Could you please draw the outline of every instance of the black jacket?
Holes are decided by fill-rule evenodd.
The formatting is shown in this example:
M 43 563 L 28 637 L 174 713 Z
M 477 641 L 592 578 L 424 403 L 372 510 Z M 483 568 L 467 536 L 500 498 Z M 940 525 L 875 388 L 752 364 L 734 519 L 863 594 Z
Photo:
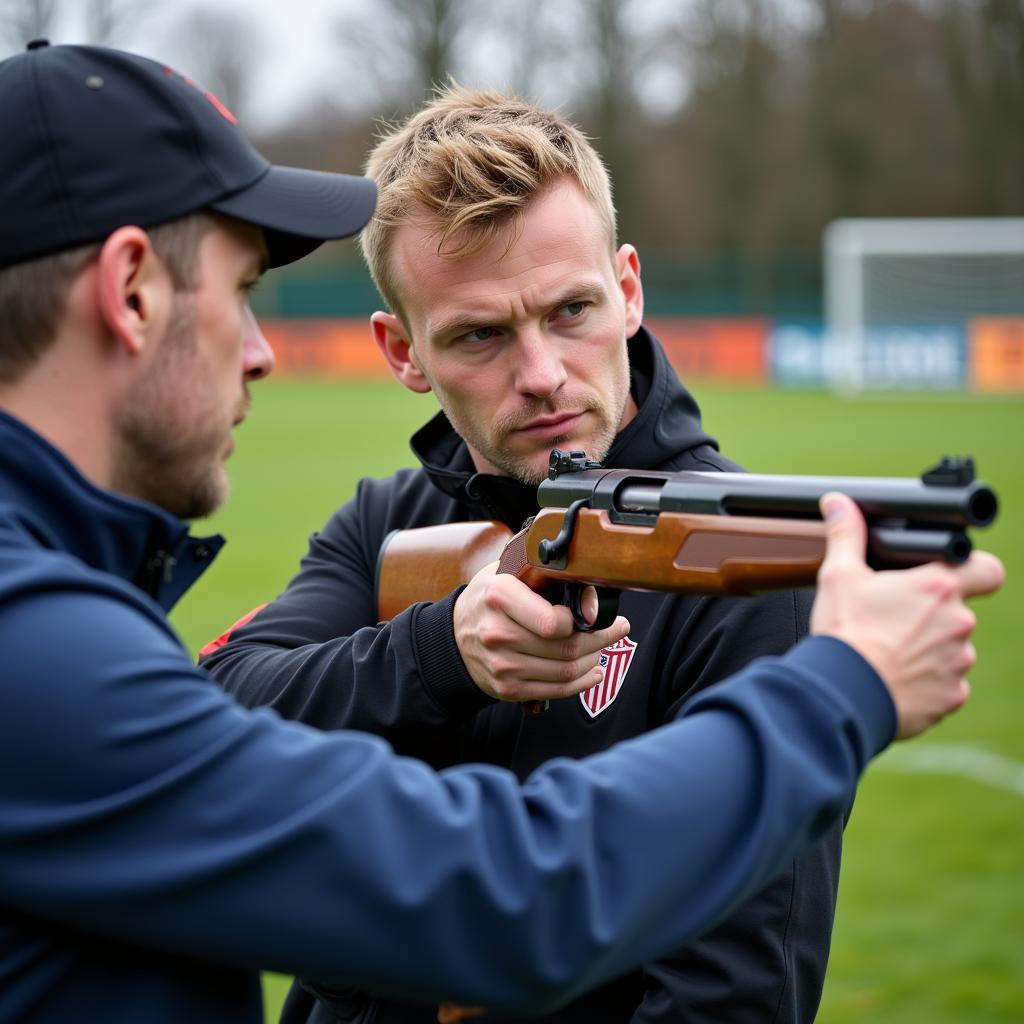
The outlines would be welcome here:
M 761 656 L 782 653 L 806 632 L 810 594 L 785 592 L 750 599 L 625 592 L 620 603 L 636 647 L 609 659 L 618 672 L 628 669 L 613 700 L 594 715 L 581 697 L 554 702 L 542 716 L 525 717 L 516 705 L 491 701 L 474 686 L 459 658 L 451 623 L 452 597 L 377 628 L 362 628 L 375 621 L 374 572 L 381 541 L 393 529 L 485 518 L 502 520 L 515 529 L 536 509 L 534 490 L 507 478 L 475 473 L 466 447 L 440 413 L 415 435 L 411 445 L 424 467 L 360 483 L 355 498 L 340 508 L 311 542 L 300 570 L 284 593 L 204 659 L 204 666 L 244 704 L 274 706 L 282 715 L 327 729 L 356 727 L 383 735 L 399 750 L 441 767 L 470 760 L 510 766 L 521 778 L 552 756 L 584 756 L 671 719 L 688 697 Z M 838 882 L 841 831 L 837 828 L 738 913 L 687 949 L 584 997 L 548 1019 L 554 1022 L 774 1022 L 793 1024 L 814 1020 L 824 979 Z M 642 469 L 736 470 L 701 427 L 698 405 L 680 383 L 657 341 L 643 328 L 629 342 L 633 390 L 639 413 L 618 436 L 604 465 Z M 431 1022 L 435 1009 L 369 1003 L 350 993 L 311 1020 Z M 383 657 L 394 664 L 397 678 L 359 684 L 358 662 Z M 306 1020 L 308 994 L 294 990 L 285 1014 L 286 1021 Z M 490 1024 L 513 1019 L 488 1015 Z

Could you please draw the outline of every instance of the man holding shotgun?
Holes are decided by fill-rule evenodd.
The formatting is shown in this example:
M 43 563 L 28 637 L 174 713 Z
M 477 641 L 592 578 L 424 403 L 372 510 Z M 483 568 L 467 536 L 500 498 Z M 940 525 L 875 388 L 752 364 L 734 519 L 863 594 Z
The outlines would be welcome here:
M 811 595 L 789 591 L 746 600 L 624 592 L 621 618 L 594 635 L 573 634 L 570 617 L 510 577 L 486 571 L 442 601 L 413 608 L 378 628 L 373 576 L 381 543 L 392 529 L 492 518 L 516 529 L 537 509 L 535 496 L 552 448 L 578 449 L 606 465 L 643 469 L 736 470 L 701 426 L 697 405 L 677 379 L 656 339 L 644 327 L 639 257 L 632 245 L 618 245 L 609 182 L 597 153 L 572 125 L 515 99 L 453 88 L 377 144 L 367 165 L 380 190 L 377 213 L 361 237 L 364 254 L 388 309 L 371 317 L 374 338 L 397 379 L 414 392 L 434 391 L 443 410 L 411 440 L 422 467 L 363 483 L 313 539 L 300 570 L 281 596 L 204 651 L 203 665 L 238 699 L 326 729 L 367 729 L 439 768 L 466 761 L 508 766 L 522 779 L 551 757 L 591 755 L 674 719 L 692 696 L 762 656 L 782 654 L 806 633 Z M 839 869 L 840 826 L 837 822 L 821 842 L 789 862 L 768 886 L 706 936 L 628 973 L 550 1016 L 551 1022 L 809 1022 L 816 1013 L 825 972 Z M 285 1020 L 431 1021 L 437 1008 L 311 985 L 292 989 Z M 682 752 L 713 794 L 716 759 L 706 747 Z M 360 664 L 393 665 L 387 683 L 357 677 Z M 526 718 L 516 703 L 551 699 L 549 711 Z M 521 1019 L 491 1009 L 496 1022 Z M 638 836 L 634 857 L 649 855 Z

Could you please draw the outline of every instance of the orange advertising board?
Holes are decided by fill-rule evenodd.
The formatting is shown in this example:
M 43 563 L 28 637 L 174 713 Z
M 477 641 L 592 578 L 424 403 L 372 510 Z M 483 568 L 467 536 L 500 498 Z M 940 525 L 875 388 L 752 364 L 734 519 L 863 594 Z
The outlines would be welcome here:
M 767 378 L 766 359 L 766 343 L 771 323 L 763 318 L 723 318 L 656 317 L 644 322 L 662 342 L 671 363 L 684 381 L 692 379 L 710 379 L 736 383 L 763 384 Z
M 671 363 L 683 379 L 710 379 L 736 383 L 762 384 L 767 376 L 765 346 L 771 322 L 760 318 L 708 318 L 657 317 L 645 322 L 663 343 Z M 277 357 L 277 372 L 284 374 L 335 375 L 368 377 L 387 376 L 389 371 L 372 338 L 368 319 L 283 319 L 261 318 L 260 324 Z
M 1024 317 L 1010 318 L 977 318 L 970 321 L 968 331 L 971 387 L 975 390 L 986 392 L 1024 392 Z
M 368 319 L 282 319 L 260 318 L 260 327 L 274 351 L 277 361 L 277 371 L 283 374 L 337 375 L 352 376 L 388 376 L 390 372 L 372 337 Z

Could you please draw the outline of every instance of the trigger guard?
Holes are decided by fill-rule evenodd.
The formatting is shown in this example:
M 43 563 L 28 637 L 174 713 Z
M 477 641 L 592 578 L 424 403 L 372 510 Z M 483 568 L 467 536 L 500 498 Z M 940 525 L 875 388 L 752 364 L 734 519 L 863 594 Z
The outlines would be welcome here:
M 565 604 L 572 614 L 575 630 L 582 632 L 592 632 L 606 628 L 614 622 L 618 614 L 618 591 L 612 588 L 602 587 L 595 587 L 598 601 L 597 616 L 592 624 L 587 622 L 583 615 L 582 606 L 582 596 L 585 585 L 572 583 L 565 586 Z

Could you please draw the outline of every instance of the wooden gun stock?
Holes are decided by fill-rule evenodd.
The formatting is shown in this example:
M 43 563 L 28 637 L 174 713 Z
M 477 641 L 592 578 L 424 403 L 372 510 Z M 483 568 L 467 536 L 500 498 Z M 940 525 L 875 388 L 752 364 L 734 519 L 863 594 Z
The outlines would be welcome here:
M 378 558 L 375 587 L 378 621 L 389 620 L 415 602 L 440 600 L 470 579 L 486 565 L 499 559 L 513 533 L 506 525 L 492 521 L 474 521 L 393 531 L 385 537 Z

